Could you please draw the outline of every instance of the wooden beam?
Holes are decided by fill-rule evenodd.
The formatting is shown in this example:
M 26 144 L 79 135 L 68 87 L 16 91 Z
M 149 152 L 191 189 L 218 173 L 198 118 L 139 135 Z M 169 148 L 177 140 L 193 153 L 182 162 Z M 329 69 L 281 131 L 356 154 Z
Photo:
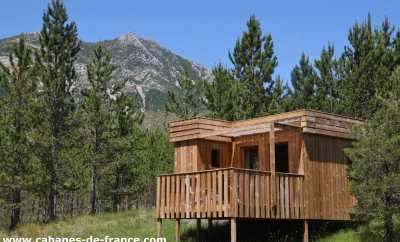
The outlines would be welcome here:
M 262 129 L 271 128 L 271 123 L 262 123 L 264 124 L 246 126 L 242 127 L 232 128 L 224 128 L 198 134 L 197 138 L 201 139 L 204 138 L 216 136 L 232 136 L 234 132 L 235 133 L 257 130 L 258 129 Z M 295 128 L 299 128 L 301 127 L 289 124 L 279 123 L 275 123 L 274 128 L 285 129 L 289 128 L 290 129 Z M 269 129 L 268 132 L 270 131 Z
M 176 242 L 180 242 L 180 234 L 181 226 L 180 219 L 176 219 L 176 227 L 175 232 Z
M 208 219 L 208 229 L 212 228 L 213 225 L 212 220 L 213 219 Z
M 179 142 L 188 140 L 199 139 L 199 134 L 194 134 L 185 136 L 177 137 L 171 137 L 169 138 L 169 142 L 173 143 L 175 142 Z M 208 137 L 203 139 L 214 141 L 224 142 L 228 142 L 228 143 L 232 142 L 232 139 L 229 137 L 217 136 L 213 136 L 215 137 Z
M 196 237 L 197 241 L 198 242 L 202 241 L 201 240 L 201 219 L 197 219 L 196 223 L 197 223 Z
M 229 126 L 231 123 L 231 121 L 221 120 L 212 119 L 203 117 L 198 117 L 196 118 L 188 119 L 184 120 L 170 121 L 168 125 L 170 128 L 173 127 L 188 125 L 195 124 L 203 124 L 219 126 Z
M 271 122 L 270 124 L 271 130 L 269 134 L 269 155 L 270 161 L 271 181 L 271 205 L 273 209 L 276 205 L 276 201 L 275 196 L 276 196 L 275 191 L 275 178 L 276 180 L 275 171 L 275 133 L 274 129 L 275 125 L 274 122 Z
M 303 242 L 309 242 L 309 233 L 308 222 L 309 221 L 305 220 L 303 222 Z
M 198 138 L 203 138 L 215 136 L 226 135 L 230 133 L 245 131 L 254 130 L 262 128 L 266 128 L 270 127 L 269 124 L 262 124 L 260 125 L 248 126 L 236 128 L 227 128 L 219 129 L 214 131 L 202 133 L 198 135 Z
M 162 226 L 162 221 L 161 219 L 157 219 L 156 232 L 157 230 L 157 238 L 161 238 L 162 234 L 161 228 Z
M 230 219 L 231 239 L 230 241 L 233 242 L 237 242 L 237 233 L 236 218 L 232 218 Z

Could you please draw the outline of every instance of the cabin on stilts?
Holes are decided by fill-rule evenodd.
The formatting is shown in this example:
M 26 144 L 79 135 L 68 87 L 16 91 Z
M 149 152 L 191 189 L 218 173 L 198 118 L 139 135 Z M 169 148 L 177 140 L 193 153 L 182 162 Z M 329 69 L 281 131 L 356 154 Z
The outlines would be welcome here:
M 228 121 L 205 118 L 196 118 L 171 122 L 169 124 L 170 140 L 174 146 L 174 172 L 157 177 L 156 215 L 158 236 L 161 236 L 161 224 L 163 219 L 176 219 L 176 240 L 180 241 L 180 219 L 197 219 L 197 227 L 201 226 L 200 219 L 224 219 L 230 221 L 231 242 L 237 242 L 237 221 L 242 219 L 291 220 L 301 220 L 304 228 L 303 241 L 308 241 L 308 221 L 317 220 L 343 221 L 350 220 L 350 211 L 356 200 L 348 193 L 346 170 L 348 163 L 343 150 L 351 144 L 350 133 L 351 127 L 362 122 L 352 118 L 310 110 L 295 111 L 240 121 Z

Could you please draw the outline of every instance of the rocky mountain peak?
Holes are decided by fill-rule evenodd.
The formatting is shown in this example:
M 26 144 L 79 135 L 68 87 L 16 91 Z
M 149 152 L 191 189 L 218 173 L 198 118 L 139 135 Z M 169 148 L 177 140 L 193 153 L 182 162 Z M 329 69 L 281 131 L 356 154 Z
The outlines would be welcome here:
M 163 110 L 168 91 L 176 87 L 177 80 L 180 74 L 185 70 L 189 73 L 190 77 L 194 79 L 211 79 L 211 74 L 207 69 L 200 65 L 184 58 L 161 46 L 154 41 L 142 38 L 131 32 L 119 36 L 117 39 L 95 42 L 97 43 L 83 41 L 81 46 L 82 48 L 78 56 L 76 67 L 79 74 L 80 85 L 87 85 L 86 68 L 86 64 L 90 62 L 96 45 L 100 45 L 110 51 L 113 57 L 113 62 L 117 67 L 114 76 L 117 79 L 128 79 L 125 91 L 138 97 L 146 110 L 154 111 Z M 0 62 L 5 62 L 9 59 L 7 57 L 11 44 L 16 42 L 19 36 L 16 36 L 4 39 L 0 39 Z M 34 33 L 25 33 L 28 44 L 34 47 L 38 47 L 38 32 Z
M 131 32 L 127 32 L 129 33 L 124 34 L 119 37 L 118 36 L 118 41 L 123 44 L 128 44 L 133 43 L 140 42 L 139 38 L 137 37 L 135 33 Z

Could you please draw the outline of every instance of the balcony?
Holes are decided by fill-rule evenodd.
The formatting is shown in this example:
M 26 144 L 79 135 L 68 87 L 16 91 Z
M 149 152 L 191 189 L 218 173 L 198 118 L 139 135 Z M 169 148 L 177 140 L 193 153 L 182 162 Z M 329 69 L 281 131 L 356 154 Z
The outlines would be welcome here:
M 168 218 L 173 219 L 216 218 L 224 219 L 229 218 L 260 218 L 283 219 L 302 219 L 305 217 L 304 200 L 304 176 L 299 174 L 269 172 L 265 171 L 243 169 L 230 167 L 196 172 L 162 175 L 157 178 L 156 217 L 160 219 Z

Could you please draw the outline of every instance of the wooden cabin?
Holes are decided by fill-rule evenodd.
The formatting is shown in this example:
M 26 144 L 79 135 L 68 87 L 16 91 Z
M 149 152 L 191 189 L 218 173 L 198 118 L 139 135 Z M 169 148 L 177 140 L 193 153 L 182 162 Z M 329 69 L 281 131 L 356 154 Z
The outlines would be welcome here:
M 351 118 L 310 110 L 295 111 L 240 121 L 228 121 L 205 118 L 196 118 L 171 122 L 169 124 L 170 140 L 174 146 L 174 173 L 162 175 L 157 178 L 156 215 L 158 236 L 161 232 L 161 223 L 163 219 L 176 219 L 176 237 L 179 242 L 180 219 L 197 219 L 197 225 L 201 226 L 200 219 L 225 219 L 230 221 L 231 241 L 236 242 L 236 224 L 239 219 L 302 220 L 304 225 L 304 241 L 308 241 L 308 220 L 350 220 L 350 212 L 355 201 L 348 191 L 346 169 L 349 164 L 342 149 L 349 146 L 351 141 L 349 136 L 352 126 L 362 122 Z

